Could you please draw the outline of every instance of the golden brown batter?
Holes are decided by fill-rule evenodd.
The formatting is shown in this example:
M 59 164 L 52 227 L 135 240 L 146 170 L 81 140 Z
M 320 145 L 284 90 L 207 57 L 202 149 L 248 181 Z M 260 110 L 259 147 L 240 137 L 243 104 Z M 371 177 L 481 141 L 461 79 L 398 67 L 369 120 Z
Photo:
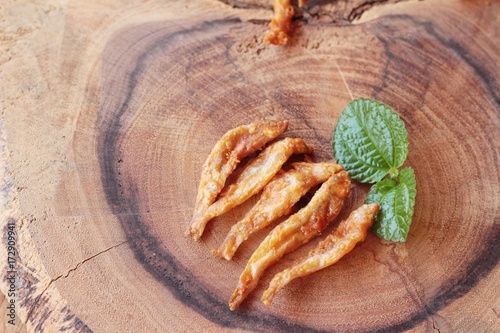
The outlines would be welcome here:
M 230 299 L 229 306 L 231 310 L 236 309 L 247 296 L 256 286 L 265 269 L 279 260 L 283 255 L 296 249 L 306 243 L 325 229 L 328 225 L 338 214 L 345 200 L 350 195 L 350 179 L 346 171 L 341 171 L 328 179 L 314 195 L 309 203 L 303 208 L 273 229 L 260 245 L 250 258 L 243 272 L 240 277 L 238 285 Z
M 265 186 L 262 194 L 259 200 L 252 209 L 248 212 L 244 218 L 232 227 L 224 242 L 214 254 L 230 260 L 240 245 L 252 234 L 264 228 L 280 217 L 289 214 L 294 204 L 298 202 L 312 187 L 324 182 L 334 174 L 343 170 L 342 166 L 332 163 L 317 163 L 297 162 L 292 164 L 292 169 L 286 172 L 282 172 L 278 174 Z
M 189 233 L 196 241 L 201 237 L 203 230 L 199 225 L 202 218 L 205 212 L 214 201 L 224 186 L 227 178 L 234 170 L 240 160 L 263 147 L 268 142 L 272 140 L 284 132 L 288 126 L 288 121 L 263 121 L 238 127 L 227 132 L 216 144 L 203 166 L 194 212 Z
M 379 204 L 366 204 L 351 213 L 347 219 L 342 221 L 333 233 L 329 235 L 322 241 L 318 244 L 317 248 L 310 252 L 308 256 L 293 266 L 275 275 L 268 288 L 263 295 L 262 300 L 266 305 L 270 305 L 275 293 L 285 286 L 295 278 L 302 277 L 334 264 L 353 249 L 357 243 L 362 242 L 366 237 L 368 232 L 379 209 Z

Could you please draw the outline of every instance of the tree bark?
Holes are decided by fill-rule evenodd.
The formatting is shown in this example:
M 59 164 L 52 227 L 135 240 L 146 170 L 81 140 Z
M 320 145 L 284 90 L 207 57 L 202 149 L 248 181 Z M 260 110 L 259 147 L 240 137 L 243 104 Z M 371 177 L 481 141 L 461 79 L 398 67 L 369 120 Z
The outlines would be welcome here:
M 6 2 L 0 9 L 0 88 L 0 180 L 2 235 L 1 256 L 2 327 L 7 332 L 231 332 L 235 331 L 276 332 L 492 332 L 500 330 L 500 162 L 500 4 L 496 1 L 311 1 L 295 14 L 293 36 L 285 48 L 262 44 L 273 7 L 265 1 L 124 1 Z M 259 301 L 272 276 L 317 245 L 324 235 L 285 257 L 265 273 L 258 286 L 237 311 L 229 311 L 227 302 L 249 257 L 270 229 L 263 230 L 243 244 L 231 262 L 218 259 L 209 252 L 222 242 L 230 228 L 256 202 L 256 198 L 210 222 L 200 243 L 184 236 L 193 210 L 201 168 L 216 141 L 230 128 L 264 119 L 289 119 L 290 125 L 284 136 L 301 137 L 315 149 L 315 161 L 332 160 L 332 131 L 343 108 L 357 97 L 374 98 L 390 106 L 403 118 L 409 133 L 409 154 L 405 164 L 414 168 L 417 180 L 417 197 L 412 226 L 406 243 L 385 243 L 372 234 L 336 265 L 293 282 L 276 296 L 270 308 Z M 338 221 L 363 202 L 370 186 L 356 183 Z M 10 324 L 8 304 L 15 303 L 15 325 Z M 9 274 L 15 274 L 14 293 L 10 295 Z M 15 231 L 12 247 L 9 251 L 9 229 Z

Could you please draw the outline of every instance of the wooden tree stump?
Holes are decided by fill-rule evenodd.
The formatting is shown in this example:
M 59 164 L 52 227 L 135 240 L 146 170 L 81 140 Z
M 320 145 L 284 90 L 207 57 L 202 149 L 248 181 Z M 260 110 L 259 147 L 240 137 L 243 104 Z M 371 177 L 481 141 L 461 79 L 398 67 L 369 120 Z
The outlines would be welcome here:
M 7 332 L 226 332 L 239 331 L 272 332 L 496 332 L 500 331 L 500 70 L 500 4 L 496 1 L 312 1 L 296 15 L 294 36 L 285 48 L 261 43 L 273 10 L 266 1 L 195 1 L 119 2 L 8 2 L 0 7 L 0 70 L 2 74 L 0 132 L 2 187 L 2 263 L 8 256 L 8 228 L 15 226 L 16 263 L 2 267 L 2 327 Z M 322 237 L 288 255 L 266 272 L 258 287 L 237 311 L 231 312 L 226 304 L 251 253 L 270 229 L 263 230 L 243 244 L 231 263 L 214 257 L 209 251 L 220 244 L 231 226 L 255 203 L 256 198 L 212 221 L 199 243 L 184 236 L 194 205 L 202 165 L 217 140 L 230 128 L 263 119 L 289 119 L 290 125 L 284 136 L 301 137 L 314 148 L 316 161 L 332 160 L 331 136 L 338 117 L 348 102 L 357 97 L 374 98 L 394 108 L 406 123 L 410 144 L 406 165 L 414 167 L 417 180 L 417 202 L 407 243 L 385 243 L 372 234 L 337 265 L 293 282 L 277 295 L 270 308 L 259 301 L 272 276 L 309 251 Z M 362 203 L 370 186 L 354 184 L 351 196 L 341 214 L 340 219 Z M 15 296 L 9 296 L 8 274 L 15 274 Z M 15 302 L 15 326 L 8 323 L 10 301 Z

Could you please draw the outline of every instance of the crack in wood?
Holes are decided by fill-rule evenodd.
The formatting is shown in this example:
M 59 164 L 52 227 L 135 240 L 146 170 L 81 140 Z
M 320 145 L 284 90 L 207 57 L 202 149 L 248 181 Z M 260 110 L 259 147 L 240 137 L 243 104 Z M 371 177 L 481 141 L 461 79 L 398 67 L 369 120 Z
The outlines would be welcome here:
M 334 60 L 334 63 L 338 71 L 339 75 L 340 75 L 345 86 L 350 96 L 351 100 L 354 100 L 354 97 L 352 93 L 350 88 L 349 87 L 344 75 L 339 66 L 336 60 Z
M 51 283 L 56 281 L 60 279 L 61 278 L 66 278 L 68 277 L 70 273 L 75 271 L 81 266 L 85 263 L 95 258 L 100 255 L 120 246 L 128 242 L 126 239 L 125 241 L 101 251 L 96 254 L 89 257 L 80 262 L 73 267 L 69 269 L 68 269 L 66 273 L 60 275 L 52 280 Z
M 256 0 L 246 0 L 248 1 L 242 0 L 218 0 L 221 2 L 232 7 L 232 8 L 245 9 L 260 9 L 264 8 L 267 9 L 271 9 L 273 8 L 271 2 L 272 1 L 260 0 L 262 1 Z
M 439 333 L 441 333 L 441 331 L 434 319 L 432 319 L 432 321 L 433 329 L 437 331 Z
M 26 319 L 26 323 L 28 323 L 35 309 L 45 293 L 53 283 L 57 281 L 62 278 L 67 278 L 71 272 L 75 271 L 85 263 L 95 258 L 100 255 L 120 246 L 128 242 L 126 239 L 125 241 L 101 251 L 83 260 L 67 270 L 66 272 L 50 280 L 49 282 L 39 295 L 35 299 L 32 306 L 28 312 Z
M 392 4 L 409 0 L 319 0 L 312 0 L 303 5 L 302 7 L 298 8 L 298 1 L 292 1 L 293 6 L 296 8 L 294 20 L 302 20 L 311 23 L 319 23 L 323 24 L 334 23 L 340 24 L 351 23 L 356 20 L 360 19 L 363 14 L 376 6 Z M 262 9 L 273 10 L 272 0 L 218 0 L 221 2 L 234 8 L 241 9 Z M 255 19 L 250 22 L 259 22 L 260 25 L 263 22 L 269 23 L 269 20 Z
M 392 3 L 396 3 L 405 0 L 370 0 L 372 1 L 367 1 L 358 5 L 358 6 L 354 7 L 347 16 L 347 21 L 352 22 L 355 20 L 360 19 L 363 14 L 363 13 L 377 5 L 387 4 Z

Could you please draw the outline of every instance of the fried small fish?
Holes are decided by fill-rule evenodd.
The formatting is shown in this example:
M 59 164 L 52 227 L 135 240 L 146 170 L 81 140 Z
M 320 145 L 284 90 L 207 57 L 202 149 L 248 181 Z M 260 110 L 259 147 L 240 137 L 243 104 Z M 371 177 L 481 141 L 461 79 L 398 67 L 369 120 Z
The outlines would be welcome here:
M 292 251 L 305 244 L 314 237 L 323 231 L 328 225 L 338 214 L 346 199 L 350 193 L 350 179 L 346 171 L 341 171 L 328 179 L 316 192 L 308 204 L 296 213 L 292 215 L 286 220 L 274 228 L 253 253 L 240 277 L 238 285 L 231 297 L 229 303 L 230 310 L 235 310 L 248 295 L 257 285 L 259 279 L 262 275 L 267 267 L 275 263 L 285 254 Z
M 270 44 L 279 45 L 283 45 L 287 44 L 291 32 L 293 27 L 291 22 L 294 14 L 294 9 L 291 3 L 291 0 L 274 0 L 273 6 L 274 10 L 274 16 L 269 25 L 269 29 L 267 34 L 264 38 L 264 42 Z
M 197 225 L 205 212 L 214 201 L 224 187 L 227 177 L 233 172 L 240 160 L 260 149 L 268 142 L 274 139 L 284 132 L 288 126 L 288 121 L 264 121 L 238 127 L 227 132 L 216 144 L 203 166 L 201 176 L 193 217 L 191 221 L 191 228 L 188 233 L 193 235 L 193 239 L 197 239 L 201 236 L 202 230 L 198 230 Z
M 218 198 L 194 224 L 191 229 L 191 233 L 195 239 L 200 237 L 207 223 L 215 217 L 219 216 L 237 206 L 259 192 L 278 172 L 292 154 L 308 154 L 312 153 L 312 148 L 308 147 L 302 139 L 298 138 L 285 138 L 281 140 L 273 143 L 267 147 L 254 159 L 244 166 L 242 171 L 233 184 L 229 185 L 223 189 Z
M 315 249 L 311 251 L 307 257 L 300 260 L 291 267 L 275 275 L 268 288 L 264 293 L 262 299 L 265 305 L 270 305 L 276 292 L 283 288 L 291 281 L 296 278 L 305 276 L 334 264 L 353 249 L 356 244 L 363 241 L 366 237 L 368 232 L 379 209 L 379 204 L 366 204 L 360 207 L 351 213 L 348 218 L 340 223 L 333 233 L 329 235 L 322 241 L 318 245 Z
M 245 216 L 245 217 L 232 227 L 226 238 L 219 248 L 214 254 L 227 260 L 231 260 L 238 247 L 252 234 L 264 228 L 280 217 L 289 214 L 292 208 L 312 187 L 324 182 L 334 174 L 343 170 L 343 167 L 337 164 L 324 162 L 318 163 L 297 162 L 292 164 L 292 169 L 286 172 L 281 172 L 274 177 L 264 188 L 261 196 L 259 200 L 254 206 Z

